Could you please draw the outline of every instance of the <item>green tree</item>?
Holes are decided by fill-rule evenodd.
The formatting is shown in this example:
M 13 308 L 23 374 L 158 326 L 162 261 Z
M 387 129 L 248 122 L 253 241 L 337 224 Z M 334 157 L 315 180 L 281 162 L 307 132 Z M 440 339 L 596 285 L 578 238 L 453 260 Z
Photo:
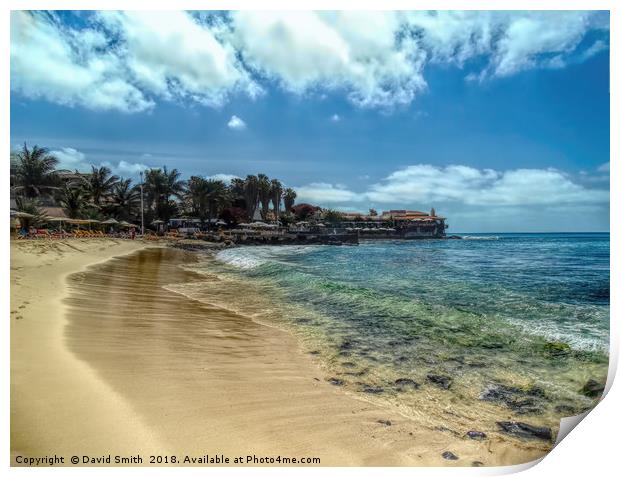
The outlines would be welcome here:
M 280 213 L 280 207 L 282 199 L 283 189 L 282 185 L 280 181 L 276 179 L 272 179 L 271 182 L 270 196 L 273 207 L 274 212 L 275 220 L 278 221 Z
M 181 198 L 185 189 L 185 182 L 180 179 L 180 172 L 176 169 L 168 170 L 164 165 L 163 170 L 158 168 L 145 171 L 145 183 L 144 187 L 147 194 L 149 203 L 154 207 L 155 216 L 159 219 L 167 223 L 172 216 L 177 212 L 178 208 L 177 204 L 171 199 L 174 197 Z
M 250 221 L 253 217 L 257 206 L 258 198 L 258 178 L 253 175 L 248 175 L 244 182 L 244 194 L 247 214 Z
M 56 201 L 63 209 L 67 217 L 74 219 L 81 218 L 87 203 L 87 194 L 84 189 L 80 184 L 72 183 L 66 183 L 58 192 Z
M 119 179 L 117 175 L 112 175 L 111 170 L 107 167 L 103 166 L 98 168 L 94 166 L 91 166 L 91 173 L 83 177 L 85 188 L 89 195 L 93 204 L 97 207 L 102 206 L 102 200 L 106 199 L 110 195 L 112 190 Z
M 38 199 L 24 196 L 16 196 L 16 210 L 30 215 L 33 217 L 20 217 L 19 220 L 22 227 L 28 230 L 31 226 L 35 226 L 39 224 L 43 218 L 43 213 L 40 207 L 40 203 Z
M 288 214 L 292 213 L 292 207 L 294 206 L 295 200 L 297 196 L 296 192 L 291 188 L 288 188 L 284 190 L 283 196 L 283 200 L 285 208 L 285 210 Z
M 34 198 L 49 194 L 59 186 L 59 178 L 55 169 L 58 164 L 58 159 L 50 153 L 47 148 L 43 148 L 36 145 L 30 150 L 25 142 L 23 148 L 12 157 L 12 174 L 13 190 L 28 198 Z
M 271 183 L 267 175 L 263 174 L 258 174 L 257 178 L 258 180 L 258 199 L 261 205 L 261 215 L 263 220 L 266 220 L 269 208 L 269 204 L 271 200 Z
M 111 196 L 114 214 L 118 218 L 125 220 L 131 219 L 139 211 L 140 195 L 139 186 L 132 186 L 132 179 L 121 179 L 112 187 Z
M 325 222 L 333 224 L 341 222 L 343 219 L 343 214 L 340 212 L 333 209 L 328 209 L 323 212 L 323 219 Z

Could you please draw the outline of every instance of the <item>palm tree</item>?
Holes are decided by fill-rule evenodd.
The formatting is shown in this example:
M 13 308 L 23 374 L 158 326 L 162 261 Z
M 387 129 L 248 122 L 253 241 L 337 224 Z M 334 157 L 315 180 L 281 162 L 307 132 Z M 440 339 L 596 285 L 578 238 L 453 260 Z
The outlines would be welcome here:
M 189 203 L 190 214 L 200 219 L 202 227 L 206 221 L 215 218 L 227 203 L 230 197 L 225 183 L 221 180 L 205 179 L 199 176 L 192 176 L 188 183 L 186 198 Z
M 180 199 L 185 189 L 185 182 L 180 179 L 180 173 L 176 168 L 168 171 L 166 165 L 162 169 L 150 169 L 145 172 L 145 189 L 149 203 L 153 205 L 155 209 L 155 215 L 160 219 L 167 223 L 177 209 L 177 204 L 170 199 L 174 196 Z
M 12 173 L 13 190 L 18 191 L 24 196 L 28 198 L 34 198 L 48 193 L 56 188 L 59 183 L 59 179 L 55 169 L 58 163 L 58 159 L 50 153 L 47 148 L 43 148 L 36 145 L 30 150 L 25 142 L 23 148 L 16 154 L 12 157 L 13 175 Z
M 282 198 L 283 189 L 282 185 L 280 181 L 276 179 L 272 179 L 270 189 L 270 198 L 273 205 L 275 220 L 277 223 L 278 219 L 280 210 L 280 206 Z
M 245 181 L 240 178 L 233 178 L 230 183 L 229 189 L 230 197 L 231 202 L 233 206 L 246 208 L 245 199 Z
M 99 168 L 91 166 L 92 170 L 90 174 L 84 178 L 85 186 L 95 207 L 100 207 L 102 199 L 107 198 L 110 194 L 113 188 L 119 179 L 118 176 L 111 174 L 111 170 L 107 167 L 103 166 Z
M 264 221 L 265 219 L 266 221 L 269 208 L 269 204 L 271 200 L 271 184 L 269 179 L 267 175 L 263 174 L 258 174 L 257 178 L 258 180 L 258 198 L 261 205 L 261 215 Z
M 74 183 L 66 183 L 63 188 L 59 190 L 57 197 L 57 203 L 61 206 L 68 217 L 73 219 L 80 218 L 84 212 L 87 199 L 87 194 L 83 187 Z
M 286 188 L 283 194 L 283 200 L 285 208 L 286 213 L 290 213 L 292 212 L 292 208 L 295 202 L 295 200 L 297 196 L 296 192 L 291 188 Z
M 16 199 L 16 210 L 32 215 L 32 217 L 21 217 L 19 218 L 21 226 L 27 230 L 29 229 L 31 225 L 36 225 L 43 217 L 43 212 L 40 208 L 40 203 L 38 199 L 24 196 L 18 196 Z
M 256 208 L 258 200 L 258 178 L 253 175 L 248 175 L 244 182 L 244 194 L 245 198 L 247 215 L 250 220 L 253 218 Z
M 111 192 L 111 199 L 113 203 L 113 209 L 117 217 L 126 220 L 132 217 L 138 206 L 140 198 L 139 194 L 139 190 L 136 186 L 132 186 L 132 179 L 120 179 L 114 186 Z

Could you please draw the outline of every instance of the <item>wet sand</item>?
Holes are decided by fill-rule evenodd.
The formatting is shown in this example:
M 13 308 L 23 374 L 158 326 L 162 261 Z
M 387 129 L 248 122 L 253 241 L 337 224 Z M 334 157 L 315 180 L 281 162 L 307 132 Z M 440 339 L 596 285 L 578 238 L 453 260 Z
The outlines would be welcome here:
M 489 466 L 523 463 L 541 457 L 540 445 L 524 443 L 516 445 L 513 439 L 478 441 L 425 427 L 393 409 L 355 398 L 327 382 L 315 362 L 302 352 L 296 339 L 285 331 L 262 324 L 222 307 L 199 302 L 169 290 L 165 286 L 206 279 L 178 266 L 191 264 L 196 258 L 189 252 L 161 248 L 144 250 L 126 257 L 114 258 L 68 278 L 68 295 L 64 300 L 67 324 L 64 328 L 64 344 L 81 365 L 94 372 L 98 383 L 120 399 L 132 416 L 119 440 L 135 435 L 134 423 L 138 424 L 139 435 L 149 435 L 150 441 L 138 440 L 122 445 L 124 454 L 139 453 L 144 455 L 161 448 L 160 455 L 191 456 L 223 454 L 230 457 L 252 455 L 263 457 L 320 457 L 320 465 L 470 465 L 477 460 Z M 110 453 L 98 434 L 87 437 L 90 448 L 99 448 L 98 454 Z M 457 454 L 459 460 L 446 460 L 441 454 L 447 451 Z M 79 422 L 73 421 L 63 425 L 79 428 Z M 74 397 L 68 393 L 63 398 L 70 402 Z M 109 416 L 112 423 L 119 416 Z
M 112 256 L 130 253 L 142 248 L 146 245 L 137 241 L 118 241 L 111 239 L 11 241 L 11 305 L 10 320 L 11 346 L 10 429 L 12 463 L 17 456 L 67 455 L 104 452 L 123 453 L 139 442 L 152 449 L 162 449 L 155 435 L 144 423 L 141 417 L 128 405 L 127 401 L 96 375 L 92 368 L 78 359 L 66 346 L 65 335 L 66 315 L 63 300 L 66 296 L 66 277 L 92 264 L 106 260 Z

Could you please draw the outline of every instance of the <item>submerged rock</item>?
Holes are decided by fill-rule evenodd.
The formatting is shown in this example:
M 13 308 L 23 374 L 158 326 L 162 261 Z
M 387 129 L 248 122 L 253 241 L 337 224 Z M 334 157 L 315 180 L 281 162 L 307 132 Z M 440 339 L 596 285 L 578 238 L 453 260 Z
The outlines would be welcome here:
M 377 421 L 377 422 L 386 426 L 391 426 L 392 424 L 390 420 L 383 420 L 381 419 Z
M 575 415 L 579 413 L 575 407 L 570 405 L 561 404 L 556 406 L 555 407 L 554 409 L 556 413 L 557 413 L 565 415 Z
M 552 441 L 552 435 L 550 427 L 540 427 L 521 422 L 509 421 L 498 421 L 497 424 L 502 430 L 504 432 L 511 435 L 522 438 L 535 438 L 548 441 Z
M 427 374 L 427 380 L 441 388 L 448 390 L 452 384 L 452 378 L 448 376 L 433 374 Z
M 484 401 L 502 404 L 519 414 L 528 414 L 541 413 L 544 407 L 543 400 L 545 398 L 544 390 L 536 386 L 526 390 L 516 387 L 499 384 L 491 384 L 482 392 L 479 398 Z
M 453 453 L 449 451 L 446 451 L 442 453 L 442 457 L 447 460 L 456 460 L 460 459 Z
M 468 431 L 466 435 L 471 439 L 478 440 L 482 440 L 486 439 L 487 435 L 483 432 L 479 431 Z
M 543 346 L 543 350 L 546 355 L 552 358 L 557 358 L 567 356 L 571 352 L 571 348 L 567 343 L 559 342 L 548 342 Z
M 421 386 L 417 382 L 411 379 L 407 378 L 399 378 L 394 381 L 394 383 L 400 390 L 404 390 L 405 388 L 416 389 L 417 389 Z
M 471 465 L 473 466 L 471 467 L 477 467 L 484 466 L 484 463 L 480 461 L 473 461 Z
M 362 391 L 366 393 L 375 394 L 380 394 L 384 392 L 383 388 L 379 386 L 374 386 L 364 385 Z
M 327 379 L 327 383 L 328 382 L 333 385 L 337 386 L 341 386 L 345 384 L 344 380 L 332 377 L 332 378 Z
M 600 397 L 603 393 L 605 386 L 604 384 L 597 381 L 593 379 L 589 379 L 586 383 L 581 390 L 581 393 L 587 397 L 596 398 Z

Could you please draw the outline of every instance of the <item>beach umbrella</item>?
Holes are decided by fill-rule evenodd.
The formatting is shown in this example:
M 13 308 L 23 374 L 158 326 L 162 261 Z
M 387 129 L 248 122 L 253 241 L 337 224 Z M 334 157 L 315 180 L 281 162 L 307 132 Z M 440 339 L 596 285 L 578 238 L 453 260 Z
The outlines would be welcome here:
M 12 210 L 10 215 L 12 216 L 10 217 L 23 218 L 33 218 L 36 216 L 35 215 L 24 212 L 18 211 L 14 211 Z
M 101 222 L 101 224 L 117 224 L 119 223 L 116 219 L 112 218 L 110 218 L 106 220 Z
M 216 223 L 216 225 L 227 225 L 227 223 L 225 221 L 219 220 Z
M 316 224 L 317 227 L 324 227 L 327 225 L 320 223 Z
M 135 227 L 137 226 L 133 224 L 126 221 L 122 221 L 118 224 L 121 226 L 126 227 Z

